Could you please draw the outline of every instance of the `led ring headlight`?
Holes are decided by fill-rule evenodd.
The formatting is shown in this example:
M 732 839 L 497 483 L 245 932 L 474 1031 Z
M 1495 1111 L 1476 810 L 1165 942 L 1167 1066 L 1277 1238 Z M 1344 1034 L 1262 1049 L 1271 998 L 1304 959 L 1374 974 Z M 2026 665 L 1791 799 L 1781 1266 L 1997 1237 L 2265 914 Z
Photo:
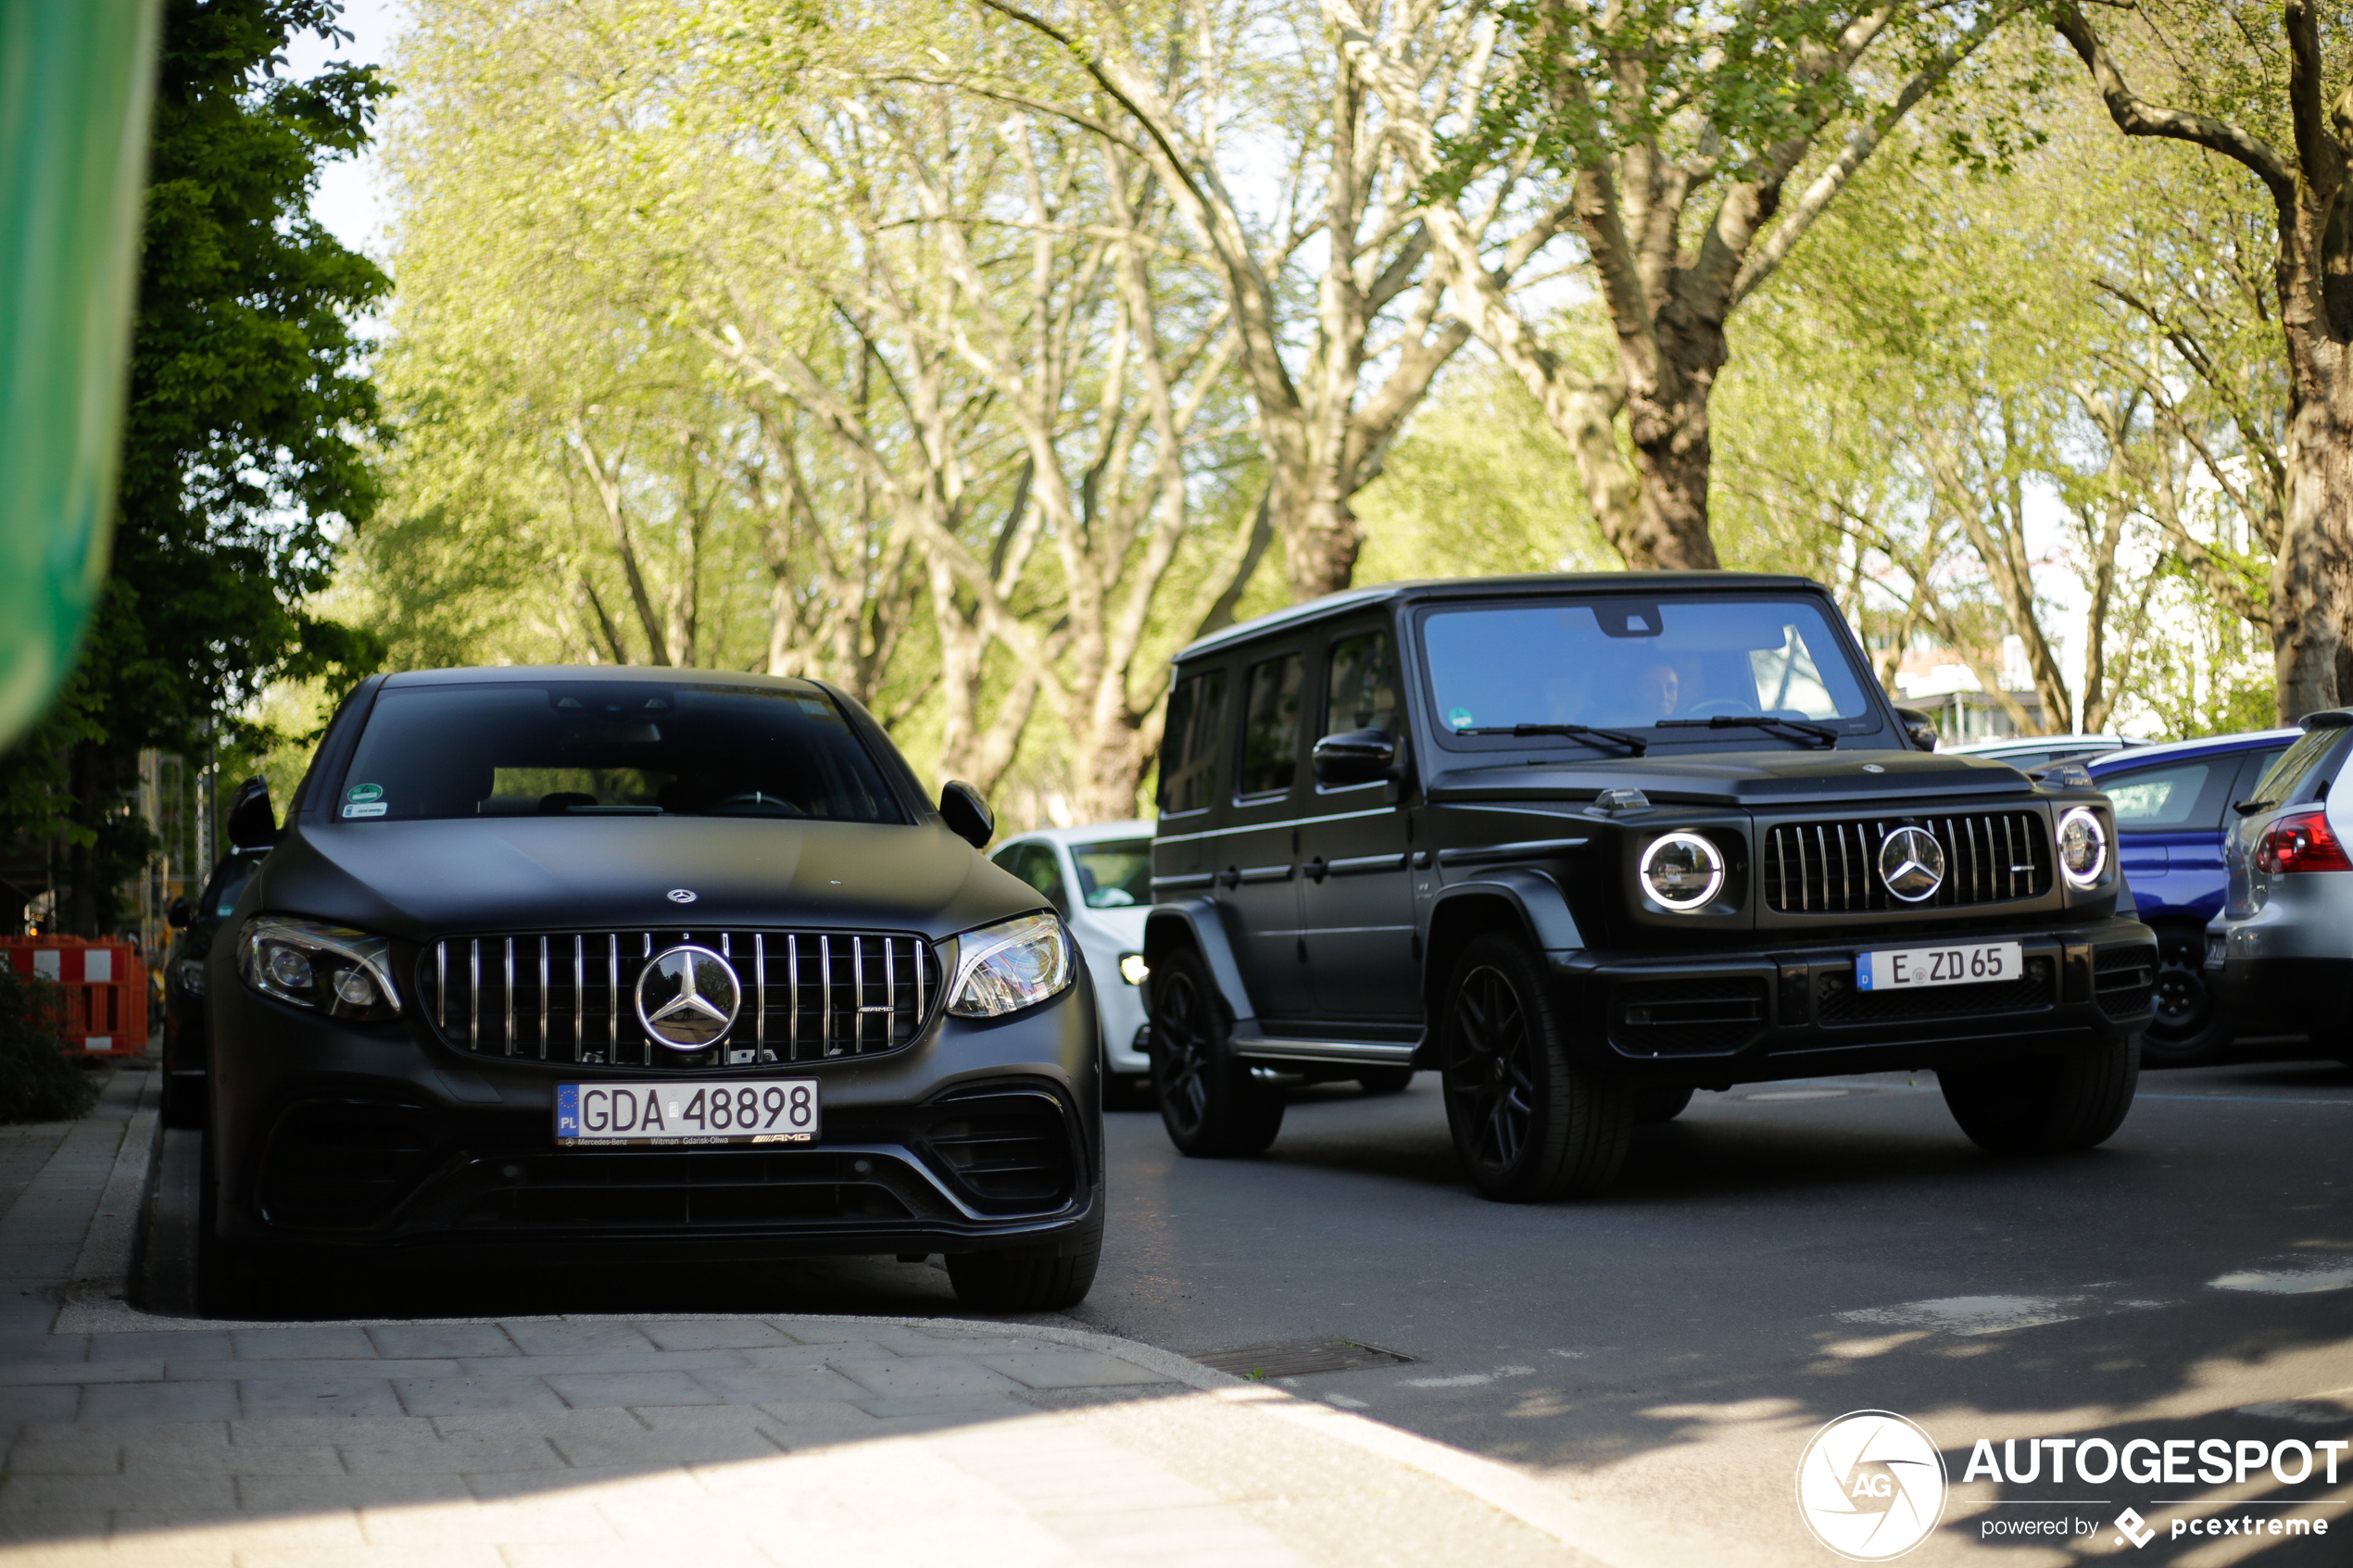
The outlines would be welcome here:
M 1709 839 L 1692 833 L 1669 833 L 1653 841 L 1642 853 L 1639 870 L 1643 887 L 1650 897 L 1668 909 L 1685 913 L 1704 908 L 1720 893 L 1725 880 L 1724 856 Z
M 2108 834 L 2095 810 L 2080 806 L 2067 812 L 2060 820 L 2057 832 L 2057 858 L 2061 871 L 2070 884 L 2082 890 L 2097 885 L 2106 872 L 2108 850 Z

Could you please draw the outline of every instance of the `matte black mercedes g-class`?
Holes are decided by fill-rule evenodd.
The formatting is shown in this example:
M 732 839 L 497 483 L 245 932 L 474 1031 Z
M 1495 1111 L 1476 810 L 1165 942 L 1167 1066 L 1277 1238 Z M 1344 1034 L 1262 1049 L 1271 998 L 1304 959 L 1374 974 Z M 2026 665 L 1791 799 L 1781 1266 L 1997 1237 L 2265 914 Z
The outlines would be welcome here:
M 2089 1148 L 2115 1132 L 2132 1104 L 2157 955 L 2117 872 L 2110 807 L 2078 766 L 2029 778 L 2001 762 L 1919 751 L 1827 591 L 1800 577 L 1683 572 L 1520 577 L 1392 584 L 1330 596 L 1204 637 L 1178 653 L 1161 766 L 1147 963 L 1154 1091 L 1172 1139 L 1188 1155 L 1255 1154 L 1277 1136 L 1284 1110 L 1277 1073 L 1331 1077 L 1436 1069 L 1460 1158 L 1487 1196 L 1529 1201 L 1601 1190 L 1617 1176 L 1637 1123 L 1671 1119 L 1697 1088 L 1835 1073 L 1931 1068 L 1963 1132 L 1996 1153 Z

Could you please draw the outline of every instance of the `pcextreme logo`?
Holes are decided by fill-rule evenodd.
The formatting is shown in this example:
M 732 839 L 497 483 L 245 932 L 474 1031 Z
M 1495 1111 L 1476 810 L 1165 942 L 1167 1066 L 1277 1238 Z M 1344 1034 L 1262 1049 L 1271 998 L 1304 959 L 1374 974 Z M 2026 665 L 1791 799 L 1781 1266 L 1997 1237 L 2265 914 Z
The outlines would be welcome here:
M 1799 1461 L 1796 1479 L 1797 1505 L 1809 1530 L 1825 1548 L 1851 1561 L 1875 1562 L 1899 1558 L 1918 1546 L 1940 1524 L 1946 1501 L 1946 1476 L 1939 1448 L 1922 1428 L 1898 1414 L 1876 1410 L 1850 1412 L 1824 1425 L 1810 1441 Z

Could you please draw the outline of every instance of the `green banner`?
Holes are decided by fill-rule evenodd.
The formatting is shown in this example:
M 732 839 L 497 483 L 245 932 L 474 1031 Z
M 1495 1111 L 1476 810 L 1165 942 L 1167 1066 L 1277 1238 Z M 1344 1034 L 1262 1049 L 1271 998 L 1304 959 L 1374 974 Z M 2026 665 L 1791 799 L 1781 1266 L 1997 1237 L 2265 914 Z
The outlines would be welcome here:
M 161 0 L 0 0 L 0 750 L 36 719 L 68 672 L 107 564 Z

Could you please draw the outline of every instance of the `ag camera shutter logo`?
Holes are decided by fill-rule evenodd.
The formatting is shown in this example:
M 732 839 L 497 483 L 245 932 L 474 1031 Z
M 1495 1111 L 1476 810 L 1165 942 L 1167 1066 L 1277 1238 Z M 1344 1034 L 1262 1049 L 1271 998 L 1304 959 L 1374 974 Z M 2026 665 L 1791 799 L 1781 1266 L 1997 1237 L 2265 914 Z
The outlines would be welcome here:
M 1946 1501 L 1947 1479 L 1940 1449 L 1922 1428 L 1902 1416 L 1885 1411 L 1857 1411 L 1825 1424 L 1807 1445 L 1797 1467 L 1796 1494 L 1801 1515 L 1811 1534 L 1826 1548 L 1849 1561 L 1874 1562 L 1899 1558 L 1918 1546 L 1940 1524 Z

